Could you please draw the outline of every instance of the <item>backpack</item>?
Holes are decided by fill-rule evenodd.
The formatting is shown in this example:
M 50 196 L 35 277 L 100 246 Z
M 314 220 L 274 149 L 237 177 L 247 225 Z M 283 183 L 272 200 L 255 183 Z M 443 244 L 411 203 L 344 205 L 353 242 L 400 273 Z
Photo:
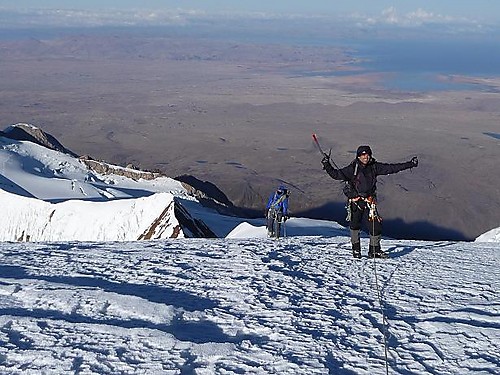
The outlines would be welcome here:
M 275 201 L 271 204 L 271 207 L 275 209 L 277 209 L 286 198 L 288 198 L 288 192 L 285 190 L 283 194 Z
M 354 180 L 357 174 L 358 170 L 358 164 L 355 158 L 351 164 L 354 164 L 354 172 L 352 178 L 349 178 L 349 181 L 346 181 L 342 190 L 344 194 L 348 199 L 352 199 L 357 197 L 358 193 L 354 185 Z M 342 175 L 347 178 L 344 174 Z

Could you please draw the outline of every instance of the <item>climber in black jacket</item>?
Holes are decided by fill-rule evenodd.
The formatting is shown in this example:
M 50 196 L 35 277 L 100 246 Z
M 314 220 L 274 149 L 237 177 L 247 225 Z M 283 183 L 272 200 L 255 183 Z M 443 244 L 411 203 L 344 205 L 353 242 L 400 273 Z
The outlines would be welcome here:
M 346 181 L 344 192 L 348 199 L 348 217 L 350 224 L 351 239 L 353 254 L 355 258 L 361 258 L 360 231 L 363 218 L 368 211 L 370 241 L 368 257 L 386 258 L 387 254 L 382 251 L 380 246 L 380 242 L 382 231 L 382 225 L 376 209 L 376 190 L 377 176 L 392 174 L 418 166 L 418 157 L 413 157 L 409 162 L 391 164 L 378 162 L 372 156 L 372 149 L 368 146 L 359 146 L 356 153 L 356 159 L 344 168 L 339 169 L 335 169 L 330 162 L 330 156 L 325 154 L 322 160 L 323 168 L 333 179 Z

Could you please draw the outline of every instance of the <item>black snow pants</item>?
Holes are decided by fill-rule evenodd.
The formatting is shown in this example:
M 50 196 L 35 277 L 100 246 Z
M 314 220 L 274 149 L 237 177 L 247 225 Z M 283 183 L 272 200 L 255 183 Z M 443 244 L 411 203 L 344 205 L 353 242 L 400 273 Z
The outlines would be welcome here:
M 352 201 L 349 203 L 351 212 L 350 220 L 351 238 L 351 243 L 359 243 L 359 232 L 362 226 L 364 220 L 366 220 L 370 237 L 370 244 L 376 246 L 380 246 L 380 239 L 382 232 L 382 224 L 380 220 L 368 220 L 368 215 L 370 210 L 367 203 L 361 199 L 357 201 Z

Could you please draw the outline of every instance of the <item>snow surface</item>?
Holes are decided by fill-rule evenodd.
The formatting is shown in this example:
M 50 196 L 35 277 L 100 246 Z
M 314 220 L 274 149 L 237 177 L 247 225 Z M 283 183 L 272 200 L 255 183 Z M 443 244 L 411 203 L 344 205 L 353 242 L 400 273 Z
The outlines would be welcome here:
M 500 251 L 496 243 L 382 241 L 382 247 L 390 252 L 392 258 L 384 260 L 352 259 L 347 232 L 321 236 L 295 236 L 276 240 L 257 238 L 264 229 L 244 225 L 233 233 L 238 239 L 182 239 L 163 241 L 109 242 L 0 243 L 0 374 L 354 374 L 500 374 L 500 276 L 498 269 Z M 384 331 L 387 344 L 387 363 L 385 359 Z M 302 223 L 294 223 L 296 232 Z M 369 245 L 363 238 L 363 248 Z
M 165 211 L 168 216 L 168 226 L 153 238 L 170 238 L 178 224 L 174 214 L 173 195 L 168 193 L 160 193 L 145 197 L 133 199 L 122 199 L 105 202 L 99 202 L 76 200 L 68 200 L 57 204 L 53 204 L 37 199 L 20 196 L 0 190 L 0 202 L 2 202 L 2 216 L 9 219 L 0 220 L 0 239 L 15 241 L 88 241 L 92 240 L 105 241 L 126 241 L 137 240 L 148 231 L 152 223 Z M 179 236 L 184 237 L 181 232 Z
M 475 242 L 496 242 L 500 243 L 500 226 L 499 228 L 495 228 L 479 236 L 475 239 Z
M 18 141 L 0 136 L 0 188 L 6 191 L 23 196 L 33 197 L 51 202 L 59 202 L 71 199 L 99 201 L 107 201 L 112 199 L 144 197 L 159 192 L 169 192 L 180 195 L 186 195 L 186 190 L 179 181 L 165 177 L 158 178 L 154 180 L 136 180 L 116 175 L 108 175 L 104 176 L 91 171 L 78 158 L 26 141 Z

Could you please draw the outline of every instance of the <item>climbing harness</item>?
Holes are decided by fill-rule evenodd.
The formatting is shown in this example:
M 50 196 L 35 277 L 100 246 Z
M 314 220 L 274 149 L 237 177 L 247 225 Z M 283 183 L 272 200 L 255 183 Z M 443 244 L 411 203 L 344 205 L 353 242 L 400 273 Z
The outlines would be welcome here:
M 350 201 L 348 200 L 345 207 L 347 212 L 346 219 L 347 222 L 350 222 L 352 217 L 352 212 L 351 208 Z
M 354 204 L 361 210 L 361 208 L 358 204 L 359 201 L 364 201 L 369 211 L 368 216 L 368 220 L 372 222 L 377 221 L 382 223 L 382 217 L 378 214 L 376 199 L 372 196 L 370 196 L 365 198 L 357 196 L 359 197 L 348 199 L 345 207 L 347 212 L 346 221 L 349 223 L 352 217 L 352 212 L 351 203 Z
M 369 221 L 377 221 L 381 223 L 382 219 L 378 213 L 376 200 L 372 195 L 368 197 L 363 200 L 367 203 L 367 207 L 369 208 L 369 212 L 368 217 Z

